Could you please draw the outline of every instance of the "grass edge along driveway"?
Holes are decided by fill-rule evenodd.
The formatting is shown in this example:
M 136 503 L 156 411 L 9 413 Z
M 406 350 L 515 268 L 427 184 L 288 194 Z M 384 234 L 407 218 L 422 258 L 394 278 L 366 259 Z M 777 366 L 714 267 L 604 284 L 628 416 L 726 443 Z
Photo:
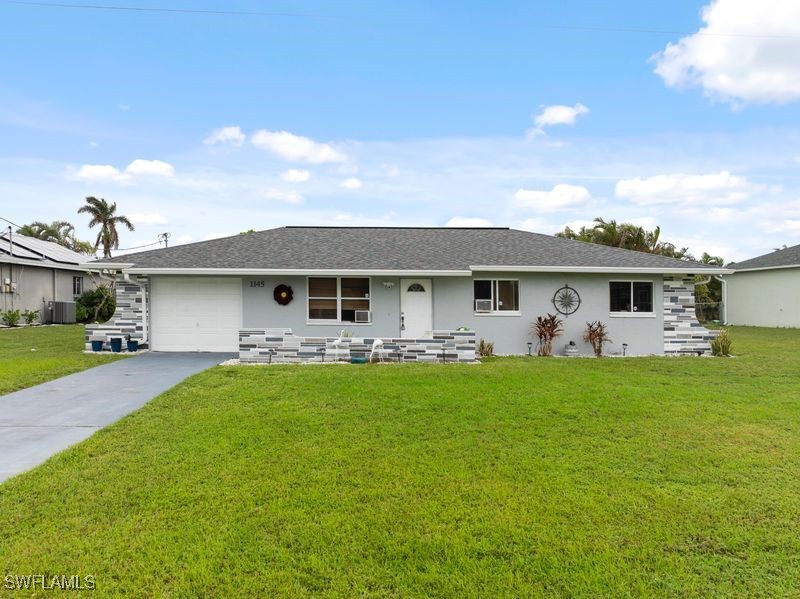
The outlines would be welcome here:
M 119 359 L 121 355 L 115 355 L 105 352 L 100 355 L 84 354 L 84 326 L 80 324 L 72 325 L 42 326 L 7 328 L 0 328 L 0 395 L 36 385 L 51 380 Z

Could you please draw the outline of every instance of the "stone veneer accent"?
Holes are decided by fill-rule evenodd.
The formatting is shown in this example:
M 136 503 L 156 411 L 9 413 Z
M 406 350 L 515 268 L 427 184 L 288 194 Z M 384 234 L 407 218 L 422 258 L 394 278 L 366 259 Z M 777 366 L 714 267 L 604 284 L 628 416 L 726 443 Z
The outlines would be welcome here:
M 146 277 L 130 277 L 130 281 L 118 280 L 115 284 L 116 309 L 110 320 L 104 323 L 96 324 L 86 324 L 85 329 L 86 350 L 91 350 L 91 339 L 102 339 L 106 343 L 113 337 L 124 337 L 129 334 L 132 339 L 140 341 L 140 347 L 146 347 L 148 341 L 145 323 L 147 317 L 145 299 L 146 295 L 149 291 L 149 283 Z
M 668 355 L 691 354 L 711 354 L 710 341 L 716 336 L 718 332 L 708 330 L 698 322 L 695 312 L 694 277 L 665 277 L 663 285 L 664 309 L 664 353 Z
M 285 363 L 349 361 L 352 357 L 364 357 L 369 359 L 375 337 L 356 337 L 340 339 L 336 337 L 299 337 L 292 334 L 290 329 L 247 328 L 239 330 L 239 358 L 242 363 Z M 475 331 L 433 331 L 430 337 L 416 339 L 400 338 L 383 338 L 384 361 L 392 362 L 438 362 L 444 360 L 448 362 L 475 362 Z M 339 347 L 334 345 L 334 341 L 340 341 Z

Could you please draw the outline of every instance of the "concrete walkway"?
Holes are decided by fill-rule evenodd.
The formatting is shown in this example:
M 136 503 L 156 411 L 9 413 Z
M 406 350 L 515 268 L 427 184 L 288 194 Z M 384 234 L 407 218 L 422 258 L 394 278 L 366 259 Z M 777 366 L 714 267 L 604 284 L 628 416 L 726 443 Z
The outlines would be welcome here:
M 164 353 L 151 352 L 96 367 L 0 397 L 0 482 L 41 463 L 54 454 L 89 437 L 97 430 L 110 424 L 142 406 L 150 400 L 190 376 L 232 357 L 228 354 L 204 353 Z

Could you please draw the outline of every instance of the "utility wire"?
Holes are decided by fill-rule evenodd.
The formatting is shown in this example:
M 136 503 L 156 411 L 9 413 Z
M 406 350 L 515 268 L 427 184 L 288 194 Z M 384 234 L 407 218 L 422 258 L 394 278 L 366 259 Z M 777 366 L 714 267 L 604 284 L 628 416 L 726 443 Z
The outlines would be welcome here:
M 127 248 L 119 248 L 112 250 L 116 252 L 121 251 L 128 251 L 149 247 L 154 245 L 158 245 L 162 243 L 161 241 L 158 241 L 144 245 Z
M 73 9 L 115 11 L 186 14 L 277 17 L 300 18 L 333 19 L 339 17 L 332 15 L 305 13 L 252 11 L 227 10 L 191 9 L 160 7 L 143 7 L 139 6 L 44 2 L 32 0 L 0 0 L 0 3 L 33 7 Z M 526 25 L 515 21 L 514 25 L 535 29 L 552 30 L 642 34 L 687 36 L 692 35 L 711 37 L 753 38 L 784 39 L 800 39 L 797 35 L 758 34 L 727 32 L 689 31 L 672 30 L 638 27 L 617 27 L 546 24 L 538 24 Z
M 22 228 L 21 225 L 19 225 L 9 220 L 2 217 L 0 217 L 0 221 L 1 220 L 14 226 L 18 228 Z
M 146 7 L 115 5 L 102 5 L 44 2 L 17 0 L 0 0 L 1 3 L 35 7 L 97 10 L 166 13 L 245 16 L 286 17 L 305 18 L 333 18 L 329 15 L 305 13 L 251 11 L 223 10 L 190 9 L 157 7 Z

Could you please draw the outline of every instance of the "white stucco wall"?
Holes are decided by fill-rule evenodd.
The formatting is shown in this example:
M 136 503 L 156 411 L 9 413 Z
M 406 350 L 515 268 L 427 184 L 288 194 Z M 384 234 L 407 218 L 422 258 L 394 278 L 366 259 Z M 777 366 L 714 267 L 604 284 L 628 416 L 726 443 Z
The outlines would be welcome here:
M 727 312 L 726 316 L 728 324 L 770 327 L 800 327 L 800 267 L 759 271 L 739 272 L 724 277 L 727 282 Z
M 433 329 L 450 330 L 465 327 L 475 331 L 478 337 L 494 343 L 497 354 L 526 354 L 528 341 L 536 342 L 529 332 L 533 320 L 538 316 L 556 312 L 551 301 L 556 290 L 567 284 L 576 289 L 582 298 L 581 307 L 576 313 L 564 319 L 565 333 L 555 341 L 554 352 L 561 353 L 565 344 L 572 340 L 579 346 L 581 353 L 591 355 L 591 347 L 581 340 L 587 321 L 601 320 L 607 324 L 613 343 L 607 346 L 607 353 L 622 352 L 622 343 L 628 343 L 627 355 L 663 354 L 664 350 L 663 279 L 661 275 L 611 275 L 544 273 L 475 273 L 474 277 L 434 277 L 432 288 L 433 312 Z M 263 277 L 243 277 L 243 327 L 289 328 L 298 336 L 335 336 L 343 327 L 355 336 L 400 337 L 400 290 L 398 277 L 372 277 L 372 298 L 373 322 L 369 324 L 310 324 L 307 319 L 306 276 Z M 516 315 L 475 315 L 473 301 L 473 283 L 474 279 L 518 279 L 520 283 L 520 313 Z M 651 281 L 654 285 L 654 311 L 649 315 L 609 314 L 609 284 L 611 280 Z M 289 305 L 280 306 L 273 299 L 273 290 L 277 284 L 289 284 L 294 290 L 294 299 Z M 390 289 L 383 286 L 383 281 L 392 281 L 396 285 Z M 251 287 L 251 281 L 264 281 L 264 286 Z

